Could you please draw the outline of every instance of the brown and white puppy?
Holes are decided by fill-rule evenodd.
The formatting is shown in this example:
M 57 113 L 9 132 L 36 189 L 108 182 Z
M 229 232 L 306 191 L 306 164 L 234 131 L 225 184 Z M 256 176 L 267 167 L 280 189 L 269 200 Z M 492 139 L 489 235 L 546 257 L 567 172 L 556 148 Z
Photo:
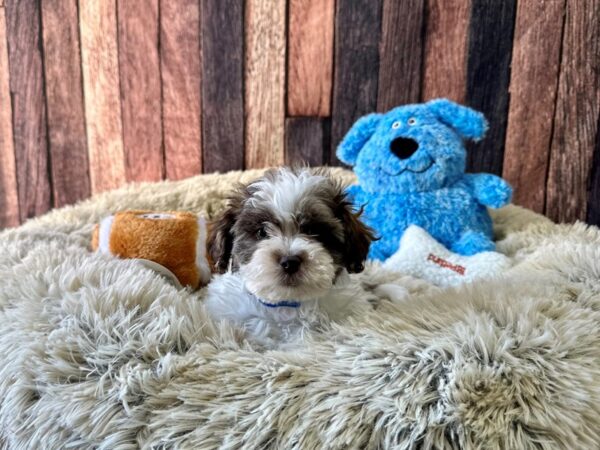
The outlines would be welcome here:
M 374 233 L 360 221 L 360 211 L 356 212 L 345 196 L 342 185 L 329 177 L 325 171 L 315 171 L 307 168 L 297 169 L 282 168 L 267 172 L 262 178 L 238 189 L 230 199 L 227 210 L 212 224 L 208 240 L 208 250 L 218 272 L 227 274 L 215 278 L 208 287 L 206 302 L 207 311 L 216 319 L 232 321 L 243 326 L 257 338 L 278 339 L 308 325 L 323 313 L 333 319 L 348 315 L 352 310 L 368 308 L 368 303 L 359 285 L 350 280 L 348 273 L 361 273 Z

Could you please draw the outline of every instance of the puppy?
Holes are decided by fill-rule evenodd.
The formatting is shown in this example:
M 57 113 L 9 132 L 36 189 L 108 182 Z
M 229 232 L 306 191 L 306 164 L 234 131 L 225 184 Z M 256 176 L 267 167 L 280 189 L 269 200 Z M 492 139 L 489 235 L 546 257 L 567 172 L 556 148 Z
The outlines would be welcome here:
M 375 234 L 359 220 L 361 211 L 355 212 L 346 197 L 341 184 L 331 179 L 325 171 L 316 171 L 306 168 L 298 169 L 282 168 L 269 171 L 261 178 L 237 190 L 229 200 L 228 209 L 211 225 L 208 240 L 208 251 L 217 272 L 224 274 L 215 277 L 208 287 L 205 303 L 208 312 L 215 320 L 227 320 L 244 328 L 250 340 L 266 345 L 295 339 L 307 328 L 319 328 L 332 320 L 337 322 L 352 313 L 362 314 L 371 308 L 365 291 L 347 274 L 361 272 Z

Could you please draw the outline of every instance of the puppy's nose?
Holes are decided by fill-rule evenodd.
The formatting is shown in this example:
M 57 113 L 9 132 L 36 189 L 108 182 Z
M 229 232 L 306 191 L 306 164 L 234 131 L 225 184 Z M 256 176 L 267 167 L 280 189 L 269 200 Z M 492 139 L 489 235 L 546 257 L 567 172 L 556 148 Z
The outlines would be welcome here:
M 285 273 L 290 274 L 294 274 L 299 270 L 301 263 L 300 257 L 296 256 L 285 256 L 278 260 Z
M 401 159 L 406 159 L 413 155 L 417 151 L 419 146 L 417 142 L 410 138 L 398 137 L 391 141 L 390 148 L 391 152 L 396 156 Z

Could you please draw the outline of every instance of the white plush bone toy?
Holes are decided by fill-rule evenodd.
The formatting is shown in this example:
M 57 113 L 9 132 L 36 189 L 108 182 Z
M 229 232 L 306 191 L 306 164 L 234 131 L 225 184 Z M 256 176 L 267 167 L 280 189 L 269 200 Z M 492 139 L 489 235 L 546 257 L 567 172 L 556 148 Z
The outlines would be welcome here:
M 464 256 L 450 251 L 435 239 L 426 231 L 418 226 L 412 225 L 406 229 L 400 241 L 400 246 L 396 253 L 386 260 L 382 265 L 386 268 L 403 272 L 410 275 L 427 280 L 439 286 L 451 286 L 469 282 L 479 279 L 490 278 L 507 269 L 512 265 L 508 257 L 500 253 L 491 251 L 483 252 L 470 256 Z

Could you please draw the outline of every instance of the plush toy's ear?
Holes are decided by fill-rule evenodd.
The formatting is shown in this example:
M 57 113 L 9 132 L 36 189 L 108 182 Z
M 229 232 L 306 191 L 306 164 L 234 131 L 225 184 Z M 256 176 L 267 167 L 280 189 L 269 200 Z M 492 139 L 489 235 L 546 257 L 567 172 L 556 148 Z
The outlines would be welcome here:
M 426 103 L 430 112 L 431 112 L 442 122 L 452 128 L 462 137 L 466 139 L 471 139 L 477 141 L 483 137 L 488 128 L 488 124 L 483 114 L 465 106 L 460 105 L 444 98 L 430 101 Z
M 338 146 L 336 154 L 341 161 L 349 165 L 354 165 L 360 151 L 373 134 L 377 126 L 382 115 L 373 113 L 362 117 L 356 121 Z

